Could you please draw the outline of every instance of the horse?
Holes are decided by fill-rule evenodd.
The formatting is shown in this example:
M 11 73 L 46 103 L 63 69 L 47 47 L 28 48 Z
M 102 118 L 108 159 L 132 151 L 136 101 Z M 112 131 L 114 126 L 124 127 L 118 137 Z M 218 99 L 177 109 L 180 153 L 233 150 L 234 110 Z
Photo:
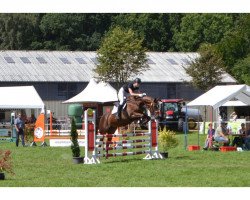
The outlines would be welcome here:
M 145 107 L 150 111 L 151 115 L 155 115 L 155 111 L 158 110 L 158 99 L 153 98 L 149 96 L 140 97 L 130 95 L 132 96 L 127 97 L 126 104 L 127 102 L 126 109 L 121 112 L 121 119 L 117 119 L 115 114 L 109 113 L 105 113 L 105 114 L 101 116 L 99 124 L 99 133 L 102 134 L 114 134 L 117 128 L 120 127 L 125 126 L 132 123 L 132 122 L 137 121 L 141 119 L 145 119 L 144 120 L 145 125 L 151 118 L 145 113 Z

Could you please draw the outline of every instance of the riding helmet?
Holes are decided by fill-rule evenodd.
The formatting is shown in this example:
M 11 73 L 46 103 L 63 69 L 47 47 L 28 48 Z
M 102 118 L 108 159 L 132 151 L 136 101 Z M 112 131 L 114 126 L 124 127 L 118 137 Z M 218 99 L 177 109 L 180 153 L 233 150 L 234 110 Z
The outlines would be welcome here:
M 136 78 L 134 81 L 134 83 L 139 83 L 140 84 L 141 83 L 141 79 L 140 78 Z

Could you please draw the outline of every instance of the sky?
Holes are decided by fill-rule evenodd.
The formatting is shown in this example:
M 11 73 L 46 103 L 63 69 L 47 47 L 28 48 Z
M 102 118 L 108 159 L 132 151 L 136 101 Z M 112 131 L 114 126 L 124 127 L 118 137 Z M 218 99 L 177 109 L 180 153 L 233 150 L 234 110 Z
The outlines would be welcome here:
M 245 13 L 250 11 L 249 0 L 0 0 L 0 13 L 52 13 L 50 12 L 57 13 L 99 13 L 201 13 Z

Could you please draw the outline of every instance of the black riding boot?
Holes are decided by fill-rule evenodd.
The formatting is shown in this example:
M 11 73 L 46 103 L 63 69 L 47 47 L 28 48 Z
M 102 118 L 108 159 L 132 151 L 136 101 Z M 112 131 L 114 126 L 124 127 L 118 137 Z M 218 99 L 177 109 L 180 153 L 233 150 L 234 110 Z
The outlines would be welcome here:
M 118 107 L 116 119 L 117 118 L 118 120 L 121 119 L 121 113 L 123 105 L 119 105 Z

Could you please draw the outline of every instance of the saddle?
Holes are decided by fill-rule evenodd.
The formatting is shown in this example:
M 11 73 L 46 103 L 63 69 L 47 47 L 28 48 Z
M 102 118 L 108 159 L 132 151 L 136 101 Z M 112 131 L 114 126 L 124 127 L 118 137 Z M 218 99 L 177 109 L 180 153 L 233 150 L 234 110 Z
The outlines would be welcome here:
M 111 114 L 113 114 L 117 113 L 119 104 L 119 102 L 115 102 L 114 105 L 113 109 L 112 110 Z M 122 108 L 122 110 L 125 110 L 127 106 L 127 102 L 125 102 Z

